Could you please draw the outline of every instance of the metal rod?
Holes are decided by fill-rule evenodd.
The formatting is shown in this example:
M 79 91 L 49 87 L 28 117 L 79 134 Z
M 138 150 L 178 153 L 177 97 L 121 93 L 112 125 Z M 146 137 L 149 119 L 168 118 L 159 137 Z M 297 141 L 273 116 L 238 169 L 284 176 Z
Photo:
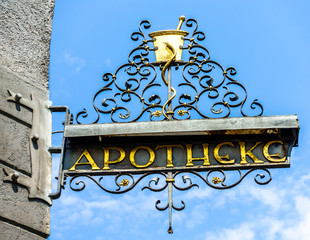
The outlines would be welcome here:
M 172 182 L 168 182 L 168 196 L 169 214 L 169 224 L 168 233 L 171 234 L 173 233 L 172 224 L 172 211 L 173 199 L 172 186 Z M 168 70 L 168 99 L 172 98 L 171 97 L 171 68 L 169 65 Z M 171 112 L 172 110 L 172 102 L 171 100 L 168 104 L 168 112 Z M 171 179 L 172 179 L 172 172 L 168 172 L 168 178 Z M 172 118 L 171 114 L 166 114 L 168 115 L 168 119 L 171 120 Z M 180 28 L 182 24 L 182 23 L 180 20 Z
M 168 99 L 172 98 L 171 97 L 171 68 L 169 65 L 168 70 Z M 172 102 L 171 100 L 168 104 L 168 112 L 171 112 L 172 110 Z M 170 121 L 172 118 L 171 114 L 167 114 Z
M 183 16 L 180 16 L 179 21 L 179 23 L 176 30 L 180 30 L 182 25 L 185 20 L 185 16 L 181 15 Z
M 173 200 L 172 183 L 173 182 L 168 182 L 168 198 L 169 214 L 169 224 L 168 233 L 171 234 L 173 233 L 172 224 L 172 212 Z M 168 179 L 172 179 L 172 172 L 168 172 Z
M 171 234 L 173 233 L 172 224 L 172 206 L 173 202 L 172 187 L 172 182 L 168 182 L 168 196 L 169 214 L 169 224 L 168 233 Z M 172 98 L 171 97 L 171 68 L 169 65 L 168 70 L 168 99 Z M 172 110 L 172 102 L 169 102 L 168 107 L 168 112 L 171 112 Z M 168 178 L 171 179 L 172 179 L 172 172 L 168 172 Z M 169 113 L 168 116 L 168 117 L 170 121 L 172 117 Z

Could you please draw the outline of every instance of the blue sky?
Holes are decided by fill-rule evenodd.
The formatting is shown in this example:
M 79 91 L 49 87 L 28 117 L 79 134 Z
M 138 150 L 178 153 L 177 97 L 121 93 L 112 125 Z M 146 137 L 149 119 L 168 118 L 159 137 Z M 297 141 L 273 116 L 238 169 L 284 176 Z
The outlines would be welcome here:
M 56 0 L 51 47 L 50 78 L 50 97 L 54 105 L 68 105 L 74 116 L 85 107 L 90 108 L 93 95 L 102 87 L 102 75 L 107 72 L 113 72 L 121 65 L 126 63 L 128 54 L 137 44 L 130 39 L 131 33 L 138 30 L 139 23 L 146 18 L 152 25 L 150 31 L 166 29 L 175 29 L 180 15 L 197 19 L 200 30 L 206 34 L 206 38 L 202 44 L 209 50 L 212 59 L 221 63 L 224 68 L 234 66 L 237 70 L 236 79 L 247 88 L 249 97 L 258 98 L 264 107 L 264 116 L 297 114 L 300 122 L 299 147 L 293 149 L 290 169 L 271 169 L 273 179 L 268 185 L 260 186 L 254 182 L 254 174 L 250 175 L 238 186 L 230 190 L 220 191 L 206 187 L 201 183 L 200 189 L 194 189 L 184 192 L 175 192 L 176 205 L 182 200 L 186 203 L 185 211 L 173 213 L 174 235 L 167 235 L 168 219 L 168 212 L 158 212 L 153 205 L 159 199 L 163 201 L 168 197 L 166 191 L 158 193 L 140 190 L 144 185 L 138 185 L 134 191 L 120 195 L 112 195 L 101 191 L 94 184 L 88 183 L 84 192 L 75 192 L 66 187 L 60 199 L 54 201 L 51 210 L 51 240 L 66 239 L 92 239 L 96 240 L 123 239 L 194 239 L 211 240 L 298 239 L 307 240 L 310 235 L 310 166 L 309 161 L 310 149 L 309 99 L 310 39 L 310 1 L 275 0 L 231 1 L 227 0 L 215 1 L 160 1 L 148 2 L 142 1 Z M 59 128 L 59 121 L 55 117 L 54 128 Z M 58 172 L 54 168 L 53 175 Z

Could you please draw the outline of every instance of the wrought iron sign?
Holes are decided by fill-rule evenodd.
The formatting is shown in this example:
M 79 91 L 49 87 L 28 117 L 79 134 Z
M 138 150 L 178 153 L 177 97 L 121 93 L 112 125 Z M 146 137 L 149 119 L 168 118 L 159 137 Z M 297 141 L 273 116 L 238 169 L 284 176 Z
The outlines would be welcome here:
M 182 15 L 176 30 L 154 31 L 147 36 L 144 31 L 149 29 L 151 25 L 148 21 L 141 21 L 139 31 L 132 34 L 131 39 L 140 44 L 129 53 L 128 62 L 119 67 L 114 73 L 103 74 L 103 86 L 94 96 L 92 102 L 94 114 L 87 115 L 90 110 L 84 109 L 76 115 L 76 124 L 72 124 L 72 116 L 67 111 L 62 149 L 57 151 L 62 154 L 59 172 L 57 192 L 50 194 L 50 198 L 57 199 L 65 185 L 66 178 L 70 178 L 68 186 L 75 191 L 82 191 L 86 186 L 83 178 L 91 179 L 101 189 L 109 193 L 118 194 L 128 192 L 144 179 L 148 182 L 141 190 L 162 191 L 168 189 L 168 200 L 166 205 L 159 200 L 154 204 L 159 211 L 169 210 L 169 227 L 168 232 L 172 234 L 172 210 L 180 211 L 185 208 L 185 203 L 174 204 L 172 194 L 173 189 L 184 191 L 198 186 L 191 176 L 216 189 L 227 189 L 236 186 L 251 172 L 258 171 L 254 179 L 257 184 L 268 184 L 272 178 L 268 168 L 289 167 L 291 150 L 297 144 L 299 127 L 296 115 L 262 117 L 263 108 L 257 99 L 248 102 L 248 95 L 245 87 L 235 79 L 236 69 L 232 67 L 225 68 L 211 58 L 208 50 L 199 43 L 205 39 L 205 34 L 198 30 L 197 20 L 189 19 L 185 22 L 187 31 L 180 30 L 185 19 Z M 240 177 L 234 182 L 227 184 L 226 175 L 227 170 L 235 170 Z M 115 187 L 107 188 L 103 183 L 106 175 L 115 175 Z M 51 152 L 58 150 L 51 148 Z M 152 174 L 155 178 L 148 178 Z

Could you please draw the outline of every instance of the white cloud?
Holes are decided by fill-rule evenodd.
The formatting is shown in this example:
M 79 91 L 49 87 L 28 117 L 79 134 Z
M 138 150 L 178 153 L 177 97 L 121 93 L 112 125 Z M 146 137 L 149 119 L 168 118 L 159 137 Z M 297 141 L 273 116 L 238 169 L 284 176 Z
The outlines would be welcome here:
M 310 240 L 310 198 L 308 192 L 304 183 L 310 179 L 309 174 L 297 177 L 294 182 L 290 180 L 284 181 L 279 185 L 264 188 L 248 183 L 246 188 L 241 188 L 233 190 L 242 202 L 244 205 L 244 211 L 251 210 L 251 214 L 246 213 L 243 219 L 239 219 L 230 227 L 224 226 L 214 231 L 208 231 L 205 236 L 205 240 L 220 240 L 224 239 L 235 240 L 250 240 L 254 239 L 277 240 L 290 240 L 294 239 L 303 240 Z M 229 203 L 234 206 L 238 200 L 234 195 L 225 194 L 225 201 Z M 299 183 L 297 184 L 289 185 L 288 182 L 294 183 Z M 255 212 L 251 207 L 256 208 Z
M 252 184 L 246 184 L 249 186 L 241 188 L 242 195 L 243 194 L 246 198 L 246 196 L 254 198 L 254 201 L 261 203 L 259 204 L 264 204 L 270 206 L 272 211 L 277 211 L 283 208 L 285 204 L 283 201 L 284 198 L 287 193 L 284 189 L 280 190 L 276 187 L 264 188 L 261 186 L 255 186 Z
M 295 199 L 295 208 L 298 214 L 298 218 L 293 221 L 290 222 L 290 226 L 287 226 L 287 228 L 283 230 L 283 239 L 287 240 L 291 239 L 308 240 L 309 240 L 310 236 L 310 198 L 302 196 L 297 196 Z
M 78 72 L 85 66 L 86 66 L 86 62 L 85 59 L 78 57 L 73 56 L 69 53 L 67 52 L 64 53 L 65 62 L 70 65 L 75 67 L 75 71 Z
M 111 222 L 114 224 L 105 224 L 104 226 L 114 231 L 121 227 L 124 222 L 132 221 L 134 218 L 136 223 L 148 221 L 150 218 L 155 219 L 159 216 L 162 216 L 162 213 L 157 211 L 154 206 L 155 202 L 159 199 L 166 201 L 166 193 L 145 194 L 138 191 L 133 194 L 129 193 L 121 195 L 101 194 L 97 194 L 97 197 L 91 197 L 88 193 L 86 197 L 82 192 L 79 195 L 67 189 L 60 200 L 61 201 L 57 215 L 58 214 L 66 217 L 60 218 L 63 224 L 62 227 L 66 228 L 78 223 L 84 225 L 98 224 L 102 223 Z M 98 188 L 93 191 L 101 191 Z
M 183 225 L 185 221 L 185 223 L 187 228 L 191 230 L 195 229 L 195 227 L 199 224 L 200 224 L 204 223 L 206 218 L 207 218 L 208 212 L 208 211 L 204 209 L 207 209 L 207 207 L 202 207 L 201 205 L 197 205 L 195 206 L 191 206 L 191 215 L 189 220 L 188 218 L 186 222 L 185 220 L 183 223 Z
M 227 190 L 218 192 L 217 194 L 217 198 L 213 198 L 214 203 L 214 207 L 217 208 L 221 208 L 230 203 L 234 201 L 238 201 L 239 200 L 237 196 L 237 194 L 238 190 L 234 189 L 229 189 Z
M 309 239 L 310 233 L 310 212 L 309 181 L 310 177 L 308 173 L 300 176 L 295 172 L 288 176 L 284 175 L 265 186 L 257 185 L 253 180 L 253 175 L 248 177 L 237 187 L 223 191 L 215 190 L 200 182 L 200 189 L 195 188 L 182 192 L 174 190 L 174 204 L 179 207 L 183 199 L 187 208 L 180 212 L 173 211 L 173 228 L 176 233 L 182 228 L 189 232 L 201 227 L 203 230 L 199 232 L 204 236 L 195 236 L 191 239 L 220 240 L 224 239 L 235 240 L 244 240 L 261 239 L 268 240 Z M 99 225 L 107 232 L 116 232 L 125 225 L 128 230 L 124 231 L 129 235 L 142 234 L 140 226 L 157 226 L 156 231 L 165 231 L 168 226 L 168 210 L 163 212 L 157 211 L 154 205 L 158 199 L 162 200 L 161 207 L 167 203 L 167 189 L 161 192 L 139 191 L 145 185 L 135 187 L 137 189 L 121 195 L 114 195 L 106 193 L 102 193 L 96 184 L 87 184 L 88 193 L 83 195 L 77 194 L 67 189 L 65 195 L 60 199 L 61 205 L 58 214 L 63 224 L 62 229 L 70 229 L 72 225 L 80 224 L 84 226 Z M 114 184 L 114 178 L 112 178 L 106 183 Z
M 106 61 L 106 65 L 109 66 L 111 65 L 111 61 L 110 58 L 107 58 Z
M 197 199 L 201 199 L 210 198 L 212 195 L 213 190 L 210 188 L 204 188 L 200 187 L 199 190 L 197 187 L 193 187 L 192 189 L 185 192 L 186 193 L 182 195 L 183 199 L 188 200 Z
M 233 229 L 223 229 L 220 233 L 216 234 L 212 233 L 207 233 L 206 240 L 251 240 L 256 239 L 255 236 L 252 225 L 247 223 L 244 223 L 239 226 Z
M 306 182 L 310 180 L 310 174 L 306 174 L 308 175 L 303 175 L 301 178 L 301 183 L 304 184 L 306 183 L 306 184 L 310 185 L 309 183 L 310 183 L 310 182 L 307 183 Z
M 284 222 L 280 220 L 273 218 L 266 217 L 262 217 L 260 220 L 261 222 L 262 223 L 258 224 L 264 228 L 264 239 L 267 240 L 271 240 L 278 239 L 279 234 L 283 228 L 284 226 Z

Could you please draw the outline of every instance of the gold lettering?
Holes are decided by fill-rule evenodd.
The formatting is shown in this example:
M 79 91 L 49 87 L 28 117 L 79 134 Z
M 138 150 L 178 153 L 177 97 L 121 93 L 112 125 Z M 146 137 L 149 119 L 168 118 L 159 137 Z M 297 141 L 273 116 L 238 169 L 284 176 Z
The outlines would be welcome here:
M 130 161 L 132 165 L 138 168 L 145 168 L 149 166 L 153 163 L 155 159 L 155 155 L 154 151 L 150 148 L 146 146 L 139 146 L 135 148 L 130 152 Z M 148 151 L 150 156 L 149 157 L 149 162 L 144 165 L 139 165 L 136 163 L 134 158 L 137 151 L 141 149 L 144 149 Z
M 219 155 L 219 151 L 222 146 L 224 145 L 228 145 L 234 147 L 233 143 L 231 142 L 224 142 L 220 143 L 215 147 L 214 152 L 214 157 L 219 163 L 224 164 L 233 164 L 235 163 L 235 159 L 231 159 L 230 161 L 229 155 L 221 156 Z M 226 159 L 228 160 L 223 160 Z
M 70 171 L 74 171 L 77 165 L 91 165 L 91 169 L 94 170 L 100 170 L 100 168 L 98 167 L 93 159 L 89 153 L 87 149 L 85 149 L 79 158 L 76 162 L 69 170 Z M 87 162 L 79 162 L 82 158 L 84 155 L 87 160 Z
M 109 164 L 113 164 L 121 162 L 125 157 L 125 152 L 122 148 L 118 147 L 105 147 L 104 149 L 103 147 L 104 153 L 104 165 L 103 169 L 105 170 L 109 170 L 110 168 L 109 169 Z M 115 150 L 119 151 L 120 155 L 121 156 L 117 159 L 113 161 L 109 161 L 110 155 L 109 156 L 110 150 Z
M 204 156 L 200 158 L 193 158 L 192 153 L 192 148 L 193 144 L 186 144 L 187 152 L 187 162 L 186 167 L 190 167 L 195 165 L 192 162 L 192 161 L 203 160 L 203 166 L 207 166 L 210 165 L 208 153 L 208 148 L 209 144 L 204 143 L 203 145 L 202 143 L 203 149 L 203 154 Z
M 250 150 L 246 151 L 245 144 L 245 142 L 239 142 L 240 147 L 240 151 L 241 159 L 240 164 L 248 164 L 247 159 L 246 161 L 246 156 L 249 156 L 254 162 L 254 163 L 258 164 L 259 163 L 263 163 L 263 161 L 257 158 L 252 152 L 260 143 L 261 145 L 261 142 L 256 142 L 256 143 Z
M 176 144 L 178 145 L 159 145 L 154 149 L 156 150 L 160 148 L 167 148 L 167 163 L 166 167 L 174 167 L 173 163 L 172 162 L 172 151 L 173 147 L 177 147 L 182 148 L 184 147 L 180 144 Z
M 271 144 L 278 143 L 283 145 L 283 142 L 281 140 L 277 140 L 275 141 L 271 141 L 266 144 L 263 149 L 263 153 L 265 157 L 268 161 L 277 163 L 282 162 L 284 162 L 286 160 L 286 156 L 282 158 L 280 157 L 280 153 L 273 154 L 269 154 L 269 148 Z M 272 158 L 274 157 L 279 157 L 277 158 Z

